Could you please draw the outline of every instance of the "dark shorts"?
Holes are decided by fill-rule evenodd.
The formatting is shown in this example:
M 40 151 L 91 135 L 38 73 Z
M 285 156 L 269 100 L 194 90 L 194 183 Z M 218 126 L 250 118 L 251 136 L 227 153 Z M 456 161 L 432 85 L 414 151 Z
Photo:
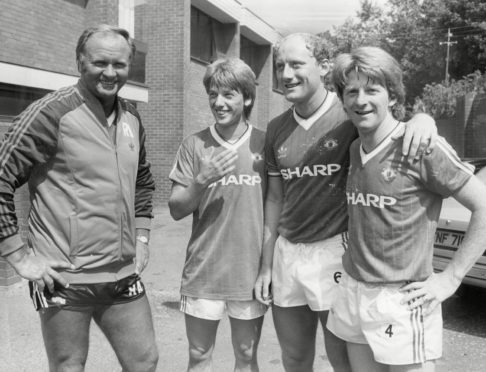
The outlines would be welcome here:
M 136 273 L 115 282 L 85 284 L 70 284 L 67 289 L 56 283 L 52 294 L 46 287 L 42 293 L 35 282 L 29 282 L 30 295 L 34 304 L 36 310 L 51 308 L 57 308 L 69 310 L 86 311 L 98 306 L 107 306 L 130 302 L 142 297 L 145 295 L 145 289 L 140 277 Z

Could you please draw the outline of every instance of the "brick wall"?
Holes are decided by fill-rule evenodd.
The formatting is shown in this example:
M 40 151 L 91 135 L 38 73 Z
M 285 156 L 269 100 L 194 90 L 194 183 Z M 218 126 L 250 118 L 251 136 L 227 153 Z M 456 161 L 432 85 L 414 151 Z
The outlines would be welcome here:
M 188 96 L 187 102 L 188 102 L 186 117 L 186 122 L 184 126 L 184 137 L 203 129 L 214 122 L 209 106 L 208 98 L 202 80 L 206 70 L 207 65 L 193 60 L 191 60 L 189 73 L 188 76 L 189 88 L 186 93 Z
M 185 99 L 184 94 L 187 84 L 187 74 L 189 70 L 190 0 L 148 0 L 146 10 L 143 34 L 148 47 L 148 53 L 146 59 L 146 84 L 150 87 L 148 104 L 138 104 L 140 113 L 148 134 L 147 141 L 147 149 L 157 186 L 155 201 L 157 205 L 165 204 L 168 198 L 170 187 L 168 176 L 174 156 L 183 137 Z
M 257 81 L 258 83 L 256 91 L 256 98 L 252 113 L 249 121 L 256 127 L 265 130 L 268 121 L 269 105 L 269 100 L 271 89 L 271 67 L 268 63 L 269 59 L 271 62 L 270 53 L 271 46 L 267 46 L 265 47 L 259 47 L 259 57 L 263 60 L 262 63 L 263 67 L 261 68 L 257 77 Z
M 0 13 L 0 37 L 2 45 L 0 49 L 0 61 L 22 65 L 52 71 L 75 75 L 77 73 L 74 52 L 77 39 L 84 28 L 84 8 L 66 1 L 54 0 L 33 1 L 27 0 L 16 0 L 3 4 Z
M 88 0 L 85 10 L 85 16 L 82 30 L 78 34 L 78 38 L 83 29 L 103 23 L 115 25 L 119 24 L 118 23 L 118 0 Z
M 75 61 L 75 49 L 78 38 L 85 28 L 102 23 L 117 24 L 118 18 L 118 0 L 88 0 L 85 8 L 80 4 L 84 2 L 73 2 L 61 0 L 45 0 L 39 1 L 17 0 L 4 2 L 0 16 L 0 37 L 2 44 L 0 51 L 0 61 L 32 67 L 44 70 L 68 74 L 77 75 L 77 69 Z

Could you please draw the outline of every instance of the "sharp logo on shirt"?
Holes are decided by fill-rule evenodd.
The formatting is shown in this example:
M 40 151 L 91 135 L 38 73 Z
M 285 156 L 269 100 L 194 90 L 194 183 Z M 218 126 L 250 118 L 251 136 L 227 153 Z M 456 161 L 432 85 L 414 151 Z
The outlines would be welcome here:
M 323 176 L 329 176 L 333 174 L 338 172 L 341 168 L 341 164 L 326 164 L 328 165 L 320 164 L 311 166 L 297 167 L 293 169 L 289 168 L 280 170 L 283 179 L 288 180 L 294 178 L 302 178 L 306 176 L 312 177 Z
M 222 186 L 241 185 L 255 186 L 256 185 L 261 184 L 261 177 L 258 175 L 246 175 L 243 174 L 239 175 L 232 175 L 226 176 L 217 181 L 210 184 L 208 188 L 214 187 L 218 184 Z
M 387 196 L 370 194 L 365 194 L 357 192 L 346 192 L 348 204 L 355 205 L 360 205 L 370 207 L 374 207 L 382 209 L 396 204 L 398 202 L 395 198 Z
M 123 122 L 122 125 L 123 132 L 124 136 L 132 138 L 134 138 L 133 132 L 132 131 L 129 125 L 125 122 Z
M 384 180 L 389 183 L 393 181 L 396 177 L 397 176 L 397 172 L 394 169 L 390 168 L 383 168 L 381 172 L 381 174 Z

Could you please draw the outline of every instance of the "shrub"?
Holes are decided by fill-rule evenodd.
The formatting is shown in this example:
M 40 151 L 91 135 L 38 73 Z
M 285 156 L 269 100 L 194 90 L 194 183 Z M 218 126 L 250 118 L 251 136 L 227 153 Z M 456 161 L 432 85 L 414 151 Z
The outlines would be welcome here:
M 449 82 L 445 81 L 440 83 L 427 84 L 424 88 L 421 96 L 416 98 L 412 110 L 414 113 L 419 112 L 424 112 L 428 113 L 436 119 L 451 117 L 455 116 L 457 98 L 471 92 L 478 93 L 486 93 L 486 74 L 482 74 L 480 71 L 476 71 L 459 80 L 452 80 Z

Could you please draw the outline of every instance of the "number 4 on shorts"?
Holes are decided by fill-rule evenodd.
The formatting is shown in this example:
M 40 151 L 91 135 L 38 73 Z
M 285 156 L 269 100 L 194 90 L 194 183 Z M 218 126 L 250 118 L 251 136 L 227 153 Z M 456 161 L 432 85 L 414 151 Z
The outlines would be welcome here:
M 392 324 L 389 324 L 385 331 L 385 335 L 386 333 L 389 337 L 390 339 L 393 335 L 393 329 Z

